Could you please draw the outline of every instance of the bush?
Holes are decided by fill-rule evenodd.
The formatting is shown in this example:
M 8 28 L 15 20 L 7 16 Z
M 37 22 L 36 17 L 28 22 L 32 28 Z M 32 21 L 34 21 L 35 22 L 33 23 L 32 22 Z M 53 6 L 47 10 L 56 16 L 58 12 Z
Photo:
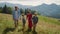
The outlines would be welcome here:
M 2 9 L 0 9 L 0 13 L 2 13 Z

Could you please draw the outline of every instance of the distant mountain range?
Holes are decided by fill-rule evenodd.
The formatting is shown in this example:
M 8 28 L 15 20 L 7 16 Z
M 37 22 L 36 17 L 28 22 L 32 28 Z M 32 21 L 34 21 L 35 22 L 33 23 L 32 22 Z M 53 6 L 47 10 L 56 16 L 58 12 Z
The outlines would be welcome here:
M 21 8 L 28 8 L 33 10 L 37 10 L 41 15 L 46 16 L 58 18 L 60 18 L 60 5 L 57 5 L 53 3 L 49 5 L 44 3 L 42 5 L 34 6 L 30 6 L 18 4 L 6 3 L 7 2 L 3 3 L 0 3 L 0 7 L 2 7 L 6 4 L 8 7 L 12 7 L 17 6 Z
M 37 6 L 33 7 L 30 9 L 37 10 L 41 15 L 46 16 L 58 18 L 60 18 L 60 5 L 57 5 L 53 3 L 54 4 L 46 5 L 48 4 L 44 4 Z

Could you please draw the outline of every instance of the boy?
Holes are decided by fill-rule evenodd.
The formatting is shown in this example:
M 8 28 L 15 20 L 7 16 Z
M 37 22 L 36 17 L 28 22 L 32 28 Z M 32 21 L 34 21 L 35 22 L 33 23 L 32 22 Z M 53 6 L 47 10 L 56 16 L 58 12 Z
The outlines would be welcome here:
M 32 16 L 33 26 L 33 32 L 37 32 L 34 30 L 36 29 L 36 25 L 38 22 L 37 12 L 36 14 L 35 12 L 33 18 Z
M 25 16 L 23 12 L 22 17 L 23 29 L 21 30 L 24 30 L 26 21 L 25 18 Z

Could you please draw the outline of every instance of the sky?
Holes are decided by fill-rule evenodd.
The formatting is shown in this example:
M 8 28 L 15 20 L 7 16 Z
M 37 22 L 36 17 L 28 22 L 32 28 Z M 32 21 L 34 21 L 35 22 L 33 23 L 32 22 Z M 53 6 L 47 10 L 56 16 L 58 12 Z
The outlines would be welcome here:
M 46 4 L 50 4 L 54 3 L 58 5 L 60 5 L 60 0 L 0 0 L 0 4 L 2 2 L 6 2 L 16 4 L 28 5 L 30 5 L 35 6 L 40 5 L 44 3 Z

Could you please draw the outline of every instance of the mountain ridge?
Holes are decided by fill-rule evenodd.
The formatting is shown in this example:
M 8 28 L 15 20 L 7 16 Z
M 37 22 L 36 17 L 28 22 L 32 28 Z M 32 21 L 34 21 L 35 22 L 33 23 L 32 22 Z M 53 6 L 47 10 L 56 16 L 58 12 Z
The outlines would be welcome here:
M 28 8 L 33 10 L 37 10 L 41 15 L 51 17 L 60 18 L 60 5 L 54 4 L 56 3 L 48 4 L 50 5 L 43 3 L 42 5 L 34 6 L 30 6 L 18 4 L 6 3 L 8 2 L 4 3 L 0 3 L 0 7 L 2 7 L 6 4 L 8 7 L 12 7 L 17 6 L 20 8 L 25 8 L 23 9 Z

